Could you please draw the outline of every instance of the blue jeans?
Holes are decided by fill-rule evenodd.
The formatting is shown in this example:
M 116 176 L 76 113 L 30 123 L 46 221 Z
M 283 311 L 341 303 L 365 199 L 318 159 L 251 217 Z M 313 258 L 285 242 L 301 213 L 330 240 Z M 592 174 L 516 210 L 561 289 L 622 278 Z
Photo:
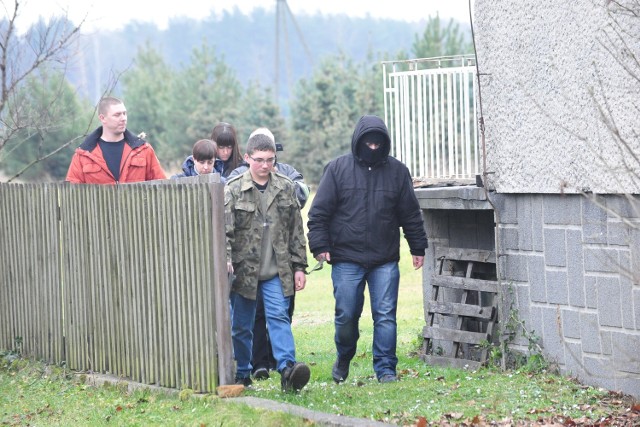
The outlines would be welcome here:
M 374 328 L 373 343 L 373 368 L 378 378 L 388 374 L 396 374 L 397 359 L 396 355 L 397 333 L 396 313 L 397 309 L 399 281 L 399 269 L 396 261 L 368 269 L 354 263 L 343 262 L 332 265 L 332 279 L 334 288 L 335 308 L 335 340 L 338 358 L 345 361 L 349 361 L 355 356 L 359 334 L 359 321 L 363 310 L 365 282 L 368 284 Z
M 262 295 L 267 325 L 271 341 L 272 350 L 277 366 L 278 371 L 282 371 L 288 362 L 295 362 L 295 345 L 288 313 L 290 298 L 284 296 L 282 289 L 282 283 L 278 275 L 272 278 L 258 283 L 258 293 Z M 256 301 L 246 298 L 235 292 L 230 293 L 232 327 L 231 328 L 233 347 L 237 366 L 236 377 L 245 378 L 250 376 L 252 368 L 251 361 L 252 351 L 253 331 L 256 309 Z

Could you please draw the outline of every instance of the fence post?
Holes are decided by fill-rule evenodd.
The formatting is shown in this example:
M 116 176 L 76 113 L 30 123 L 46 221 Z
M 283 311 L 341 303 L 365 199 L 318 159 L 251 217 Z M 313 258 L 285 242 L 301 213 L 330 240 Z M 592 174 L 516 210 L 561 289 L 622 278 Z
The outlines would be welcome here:
M 215 309 L 216 327 L 216 340 L 218 353 L 219 385 L 234 384 L 234 367 L 230 322 L 231 324 L 229 299 L 230 289 L 229 276 L 227 272 L 225 220 L 224 205 L 224 187 L 219 182 L 219 176 L 215 174 L 210 174 L 216 176 L 210 183 L 212 210 L 212 226 L 214 246 L 212 250 L 215 265 L 225 266 L 225 269 L 218 268 L 214 270 L 214 281 L 217 285 L 214 290 L 216 305 Z M 223 242 L 223 244 L 214 244 L 217 242 Z

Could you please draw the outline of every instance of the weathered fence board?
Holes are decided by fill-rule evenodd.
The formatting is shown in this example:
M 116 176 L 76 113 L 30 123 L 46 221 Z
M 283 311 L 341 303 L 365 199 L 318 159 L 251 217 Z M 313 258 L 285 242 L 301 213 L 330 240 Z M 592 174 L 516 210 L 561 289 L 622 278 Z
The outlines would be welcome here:
M 0 251 L 0 348 L 16 349 L 16 338 L 22 337 L 22 353 L 56 363 L 65 362 L 70 369 L 109 373 L 145 383 L 177 388 L 188 387 L 198 391 L 213 391 L 216 385 L 233 382 L 233 365 L 230 335 L 224 228 L 223 187 L 216 179 L 207 181 L 159 182 L 112 186 L 56 184 L 0 184 Z
M 2 221 L 0 248 L 2 252 L 2 262 L 0 299 L 0 334 L 0 344 L 7 349 L 18 349 L 24 354 L 50 361 L 58 360 L 64 358 L 62 322 L 59 308 L 61 295 L 59 278 L 60 255 L 56 245 L 59 240 L 57 222 L 57 206 L 55 186 L 30 184 L 18 187 L 4 186 L 0 189 L 0 217 Z

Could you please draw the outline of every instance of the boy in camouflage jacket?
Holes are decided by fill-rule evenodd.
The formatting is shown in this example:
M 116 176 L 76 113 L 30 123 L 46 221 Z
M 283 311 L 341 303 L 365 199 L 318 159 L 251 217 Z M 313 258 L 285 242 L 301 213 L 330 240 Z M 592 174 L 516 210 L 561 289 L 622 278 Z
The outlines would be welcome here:
M 262 296 L 274 355 L 284 391 L 297 391 L 305 386 L 310 376 L 308 365 L 296 362 L 294 341 L 288 314 L 289 301 L 294 292 L 304 289 L 306 282 L 306 244 L 301 216 L 295 192 L 295 185 L 290 179 L 273 171 L 276 149 L 274 141 L 264 134 L 257 134 L 249 138 L 244 159 L 249 165 L 249 170 L 229 180 L 225 187 L 225 204 L 227 251 L 230 272 L 235 274 L 230 293 L 232 324 L 232 337 L 236 367 L 236 384 L 251 385 L 251 363 L 253 330 L 258 292 Z

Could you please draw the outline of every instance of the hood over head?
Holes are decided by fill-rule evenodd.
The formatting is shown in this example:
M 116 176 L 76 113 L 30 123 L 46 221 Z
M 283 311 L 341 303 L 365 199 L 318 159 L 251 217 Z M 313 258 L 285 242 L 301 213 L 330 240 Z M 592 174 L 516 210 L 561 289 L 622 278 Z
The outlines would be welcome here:
M 194 155 L 189 155 L 185 160 L 182 165 L 182 171 L 187 175 L 185 176 L 190 176 L 199 175 L 196 168 L 195 167 L 195 162 L 193 156 Z
M 370 165 L 386 161 L 390 151 L 390 140 L 388 130 L 384 122 L 380 117 L 373 115 L 364 115 L 358 121 L 353 133 L 351 146 L 353 155 L 360 161 Z M 380 147 L 376 150 L 370 150 L 365 144 L 366 141 L 380 143 Z

